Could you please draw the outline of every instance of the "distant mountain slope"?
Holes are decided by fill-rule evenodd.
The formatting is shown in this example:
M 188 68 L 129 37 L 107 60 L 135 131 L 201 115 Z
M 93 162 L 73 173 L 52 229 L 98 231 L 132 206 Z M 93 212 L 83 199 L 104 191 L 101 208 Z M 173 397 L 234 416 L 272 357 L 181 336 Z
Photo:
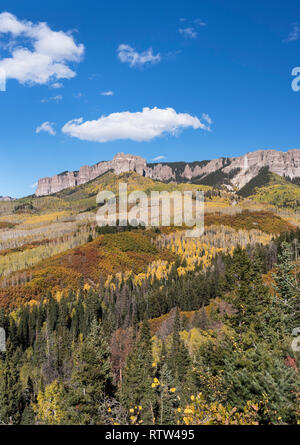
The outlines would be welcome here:
M 221 169 L 215 171 L 198 179 L 197 178 L 193 180 L 194 183 L 211 186 L 214 187 L 219 187 L 223 185 L 229 185 L 231 184 L 231 180 L 238 174 L 241 169 L 240 168 L 236 168 L 236 169 L 231 170 L 227 173 L 226 173 Z
M 272 177 L 272 173 L 270 172 L 268 167 L 263 167 L 259 172 L 257 176 L 256 176 L 252 179 L 243 187 L 238 191 L 238 195 L 243 197 L 245 198 L 250 196 L 254 194 L 256 189 L 264 186 L 269 185 L 270 182 Z
M 52 177 L 43 178 L 38 181 L 38 186 L 36 192 L 36 196 L 44 196 L 56 193 L 67 188 L 82 185 L 98 177 L 106 172 L 111 171 L 117 174 L 128 172 L 135 172 L 144 177 L 165 182 L 175 181 L 179 182 L 204 183 L 212 186 L 216 186 L 229 183 L 238 189 L 240 189 L 259 174 L 260 169 L 264 167 L 268 167 L 270 171 L 282 176 L 287 176 L 292 179 L 300 177 L 300 150 L 290 150 L 286 152 L 282 152 L 274 150 L 259 150 L 240 157 L 224 157 L 208 161 L 207 160 L 192 162 L 169 162 L 155 164 L 151 163 L 147 164 L 146 160 L 138 156 L 129 154 L 119 153 L 110 161 L 101 162 L 92 166 L 82 166 L 79 171 L 69 172 L 68 171 Z
M 46 258 L 31 266 L 14 272 L 7 276 L 0 276 L 0 307 L 13 308 L 20 304 L 34 300 L 38 301 L 49 292 L 55 293 L 63 290 L 67 291 L 71 289 L 75 291 L 80 288 L 83 281 L 92 285 L 106 282 L 107 276 L 130 270 L 134 273 L 144 273 L 147 266 L 155 261 L 175 262 L 178 258 L 178 251 L 171 249 L 167 249 L 163 242 L 160 248 L 152 241 L 158 236 L 170 233 L 174 234 L 174 228 L 160 228 L 159 233 L 154 229 L 137 229 L 130 231 L 126 229 L 122 232 L 101 234 L 96 236 L 88 242 Z M 206 226 L 215 226 L 212 233 L 216 233 L 217 226 L 227 225 L 230 230 L 245 230 L 245 235 L 248 230 L 261 230 L 266 234 L 279 234 L 294 229 L 292 225 L 270 212 L 249 212 L 245 211 L 236 215 L 228 215 L 212 214 L 206 215 Z M 23 249 L 19 249 L 19 254 L 30 247 L 23 245 Z M 252 239 L 255 239 L 255 234 L 251 233 Z M 221 240 L 225 240 L 223 232 Z
M 151 240 L 157 235 L 154 231 L 136 230 L 135 231 L 112 234 L 100 235 L 93 241 L 49 258 L 42 261 L 27 271 L 28 280 L 19 279 L 24 275 L 24 271 L 13 274 L 14 279 L 6 279 L 0 276 L 0 307 L 16 307 L 18 304 L 28 302 L 33 299 L 39 300 L 50 291 L 54 294 L 61 289 L 71 289 L 75 291 L 80 288 L 80 284 L 82 280 L 99 283 L 99 280 L 103 284 L 108 275 L 131 270 L 135 273 L 144 272 L 148 264 L 158 260 L 167 261 L 175 261 L 176 255 L 167 249 L 158 249 Z
M 118 195 L 120 182 L 127 184 L 128 192 L 139 190 L 148 193 L 152 190 L 161 191 L 167 191 L 171 192 L 177 190 L 181 191 L 188 190 L 197 190 L 210 191 L 211 187 L 203 185 L 189 184 L 172 182 L 166 183 L 154 180 L 150 178 L 142 176 L 135 172 L 130 172 L 122 173 L 118 175 L 111 171 L 109 171 L 82 185 L 70 187 L 48 196 L 40 196 L 38 197 L 34 195 L 22 198 L 12 202 L 1 204 L 6 206 L 12 213 L 17 214 L 28 213 L 37 215 L 45 212 L 62 211 L 68 211 L 76 213 L 91 211 L 97 208 L 96 197 L 99 192 L 106 190 L 111 191 Z M 0 215 L 1 213 L 1 205 L 0 207 Z
M 147 166 L 151 169 L 159 171 L 158 165 L 159 166 L 161 164 L 162 168 L 166 168 L 171 169 L 172 174 L 171 175 L 169 179 L 171 180 L 172 179 L 177 181 L 178 182 L 188 182 L 190 178 L 186 177 L 185 172 L 187 165 L 194 171 L 196 168 L 203 169 L 206 165 L 210 163 L 212 161 L 206 160 L 202 160 L 204 161 L 197 161 L 189 163 L 183 162 L 164 162 L 159 164 L 155 163 L 148 163 Z
M 4 196 L 0 196 L 0 201 L 3 202 L 7 202 L 14 201 L 15 199 L 8 196 L 2 197 Z
M 260 170 L 259 174 L 246 184 L 238 193 L 238 194 L 244 198 L 249 197 L 257 201 L 274 205 L 278 207 L 285 207 L 296 208 L 300 206 L 300 186 L 293 183 L 288 179 L 271 172 L 266 166 Z

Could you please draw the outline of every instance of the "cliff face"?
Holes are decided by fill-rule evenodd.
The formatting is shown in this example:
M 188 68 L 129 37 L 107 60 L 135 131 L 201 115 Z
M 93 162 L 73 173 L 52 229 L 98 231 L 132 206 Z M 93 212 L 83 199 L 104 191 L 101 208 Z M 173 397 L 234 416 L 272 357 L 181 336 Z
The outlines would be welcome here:
M 249 153 L 243 156 L 234 158 L 222 158 L 200 163 L 184 163 L 182 169 L 179 174 L 174 164 L 170 163 L 147 165 L 146 160 L 138 156 L 128 154 L 120 153 L 115 156 L 112 161 L 102 162 L 92 166 L 82 166 L 79 171 L 73 172 L 66 172 L 50 178 L 44 178 L 39 180 L 36 192 L 37 196 L 49 195 L 67 188 L 83 184 L 94 179 L 107 171 L 112 170 L 117 174 L 134 171 L 141 175 L 160 181 L 180 180 L 193 182 L 195 178 L 203 178 L 209 174 L 218 171 L 228 174 L 232 174 L 231 181 L 234 186 L 240 188 L 256 176 L 262 167 L 269 167 L 270 171 L 278 174 L 282 176 L 286 175 L 292 178 L 300 177 L 300 150 L 290 150 L 287 152 L 281 152 L 274 150 L 261 150 Z
M 120 153 L 114 157 L 112 161 L 105 162 L 101 162 L 92 166 L 82 166 L 79 171 L 71 172 L 67 172 L 51 177 L 40 179 L 36 190 L 36 196 L 42 196 L 52 194 L 67 188 L 83 184 L 94 179 L 99 176 L 112 169 L 117 174 L 121 174 L 119 173 L 134 171 L 141 175 L 145 175 L 147 167 L 146 160 L 138 156 L 131 155 L 127 155 Z
M 14 201 L 15 199 L 8 196 L 2 197 L 4 196 L 0 196 L 0 202 L 7 202 Z
M 276 173 L 281 176 L 287 176 L 291 178 L 300 177 L 300 150 L 290 150 L 287 152 L 281 152 L 274 150 L 261 150 L 249 153 L 241 157 L 231 159 L 231 164 L 223 169 L 224 173 L 228 173 L 234 169 L 240 168 L 240 170 L 230 181 L 239 188 L 241 188 L 257 175 L 262 167 L 268 167 L 271 172 Z

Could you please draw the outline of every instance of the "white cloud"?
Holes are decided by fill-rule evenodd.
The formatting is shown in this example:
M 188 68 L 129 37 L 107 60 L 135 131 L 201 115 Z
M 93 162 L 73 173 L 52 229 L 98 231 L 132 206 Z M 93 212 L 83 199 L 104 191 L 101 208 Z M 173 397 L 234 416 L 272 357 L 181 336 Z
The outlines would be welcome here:
M 146 64 L 153 64 L 157 63 L 162 59 L 159 53 L 156 55 L 153 54 L 153 49 L 151 48 L 143 52 L 139 53 L 133 48 L 130 45 L 122 44 L 118 46 L 117 52 L 119 60 L 123 63 L 128 63 L 131 67 L 142 66 Z
M 206 25 L 206 24 L 203 20 L 199 19 L 196 19 L 192 21 L 189 21 L 189 26 L 185 26 L 184 28 L 179 28 L 179 33 L 183 35 L 185 38 L 190 39 L 196 39 L 198 35 L 198 31 L 194 28 L 207 26 Z M 180 20 L 182 22 L 187 20 Z
M 79 99 L 83 98 L 84 96 L 85 95 L 81 92 L 77 92 L 79 93 L 74 93 L 73 96 L 74 98 Z
M 52 84 L 51 87 L 55 89 L 59 89 L 63 87 L 63 84 L 60 82 L 56 82 Z
M 158 156 L 152 159 L 152 161 L 159 161 L 167 159 L 165 158 L 167 157 L 161 155 L 159 156 Z
M 97 73 L 94 73 L 88 77 L 89 80 L 93 80 L 98 77 L 101 77 L 101 75 Z
M 211 126 L 213 122 L 211 118 L 208 114 L 204 113 L 202 115 L 202 119 L 207 122 L 209 126 Z
M 26 23 L 19 21 L 14 15 L 7 12 L 5 12 L 0 14 L 0 29 L 2 33 L 10 33 L 14 36 L 16 36 L 26 31 L 27 28 Z
M 57 103 L 63 99 L 63 96 L 61 95 L 56 95 L 58 96 L 48 97 L 50 98 L 45 98 L 40 101 L 43 103 L 45 103 L 53 101 Z
M 101 92 L 100 95 L 103 96 L 113 96 L 114 94 L 114 92 L 112 91 L 103 91 L 105 92 Z
M 46 121 L 48 122 L 45 122 L 35 129 L 37 134 L 41 132 L 46 132 L 53 136 L 57 134 L 56 133 L 53 127 L 54 125 L 53 123 Z
M 136 141 L 149 141 L 157 137 L 167 134 L 176 135 L 182 129 L 190 127 L 209 131 L 210 127 L 197 118 L 185 113 L 177 113 L 173 108 L 160 109 L 156 107 L 152 109 L 145 108 L 140 112 L 127 112 L 113 113 L 107 116 L 101 116 L 98 120 L 88 121 L 84 122 L 82 118 L 72 120 L 66 123 L 62 129 L 62 132 L 82 140 L 101 142 L 105 142 L 123 139 L 130 139 Z
M 291 42 L 299 40 L 300 36 L 300 27 L 298 23 L 297 22 L 292 25 L 293 27 L 288 37 L 285 41 L 286 42 Z
M 197 36 L 198 35 L 194 28 L 190 27 L 186 27 L 188 28 L 180 28 L 179 31 L 185 38 L 188 38 L 195 39 Z
M 0 13 L 0 38 L 7 34 L 9 41 L 7 46 L 9 53 L 9 57 L 0 60 L 0 68 L 5 71 L 7 79 L 15 79 L 22 84 L 44 84 L 52 80 L 73 78 L 77 74 L 67 65 L 71 62 L 81 62 L 84 52 L 84 45 L 75 43 L 73 36 L 69 33 L 61 31 L 54 31 L 45 23 L 33 23 L 29 21 L 21 20 L 8 12 Z
M 207 26 L 207 25 L 203 20 L 199 19 L 195 19 L 194 22 L 197 26 L 202 27 Z

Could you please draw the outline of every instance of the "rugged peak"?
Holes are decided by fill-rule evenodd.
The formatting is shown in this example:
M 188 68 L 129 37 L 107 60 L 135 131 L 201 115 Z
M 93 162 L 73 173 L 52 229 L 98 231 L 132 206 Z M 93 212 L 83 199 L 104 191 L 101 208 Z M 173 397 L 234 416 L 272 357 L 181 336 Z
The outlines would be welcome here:
M 3 202 L 8 202 L 16 200 L 14 199 L 16 198 L 12 198 L 8 196 L 2 197 L 4 196 L 0 196 L 0 201 Z
M 300 150 L 290 150 L 286 152 L 282 152 L 275 150 L 259 150 L 254 152 L 250 152 L 241 157 L 230 159 L 230 165 L 223 169 L 224 173 L 229 173 L 235 169 L 241 169 L 232 179 L 232 183 L 239 188 L 243 187 L 246 184 L 258 174 L 261 168 L 268 167 L 271 172 L 276 173 L 281 176 L 288 176 L 291 178 L 300 177 Z
M 121 161 L 119 162 L 128 161 L 134 161 L 132 160 L 139 161 L 144 161 L 142 162 L 146 163 L 146 160 L 139 156 L 138 155 L 126 154 L 122 152 L 119 152 L 114 156 L 113 161 Z
M 230 179 L 232 185 L 241 188 L 257 175 L 262 167 L 268 167 L 270 171 L 278 174 L 282 176 L 286 175 L 292 178 L 300 177 L 300 150 L 294 149 L 286 152 L 282 152 L 275 150 L 260 150 L 253 152 L 249 152 L 241 157 L 224 158 L 220 158 L 209 161 L 189 163 L 179 163 L 147 164 L 146 160 L 139 156 L 130 154 L 125 154 L 121 152 L 115 155 L 112 161 L 101 162 L 92 166 L 82 166 L 79 171 L 73 172 L 65 172 L 50 178 L 39 179 L 36 195 L 39 196 L 52 194 L 69 187 L 80 185 L 92 180 L 109 170 L 113 171 L 117 174 L 134 171 L 143 176 L 149 177 L 156 180 L 165 181 L 175 180 L 180 181 L 201 181 L 209 176 L 213 186 L 213 174 L 217 172 L 216 176 L 219 181 L 222 176 Z
M 101 162 L 92 166 L 82 166 L 78 172 L 65 172 L 50 178 L 43 178 L 39 180 L 36 192 L 37 197 L 56 193 L 66 188 L 72 187 L 83 184 L 92 180 L 110 170 L 112 170 L 117 174 L 134 171 L 141 175 L 146 175 L 147 164 L 145 159 L 139 156 L 129 154 L 119 153 L 110 161 Z

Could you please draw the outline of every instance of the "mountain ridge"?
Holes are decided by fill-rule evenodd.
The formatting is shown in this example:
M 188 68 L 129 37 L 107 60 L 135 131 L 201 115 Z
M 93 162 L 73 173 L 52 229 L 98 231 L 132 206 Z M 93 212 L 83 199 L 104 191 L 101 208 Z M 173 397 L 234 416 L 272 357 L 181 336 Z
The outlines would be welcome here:
M 10 202 L 15 200 L 16 199 L 9 196 L 0 196 L 0 202 Z
M 110 170 L 117 174 L 133 171 L 143 176 L 164 182 L 168 182 L 172 181 L 183 182 L 199 183 L 212 174 L 218 172 L 219 181 L 222 180 L 222 175 L 226 179 L 225 183 L 233 188 L 241 189 L 258 174 L 263 167 L 268 167 L 270 171 L 281 176 L 287 176 L 292 179 L 300 177 L 300 150 L 295 149 L 285 152 L 274 150 L 258 150 L 253 152 L 249 152 L 242 156 L 238 157 L 223 157 L 211 160 L 206 160 L 190 162 L 179 162 L 149 163 L 143 158 L 139 156 L 130 154 L 119 153 L 110 161 L 103 161 L 91 166 L 82 166 L 80 170 L 71 172 L 67 171 L 51 177 L 42 178 L 38 181 L 38 185 L 35 194 L 38 196 L 45 196 L 53 194 L 70 187 L 81 185 L 92 180 Z

